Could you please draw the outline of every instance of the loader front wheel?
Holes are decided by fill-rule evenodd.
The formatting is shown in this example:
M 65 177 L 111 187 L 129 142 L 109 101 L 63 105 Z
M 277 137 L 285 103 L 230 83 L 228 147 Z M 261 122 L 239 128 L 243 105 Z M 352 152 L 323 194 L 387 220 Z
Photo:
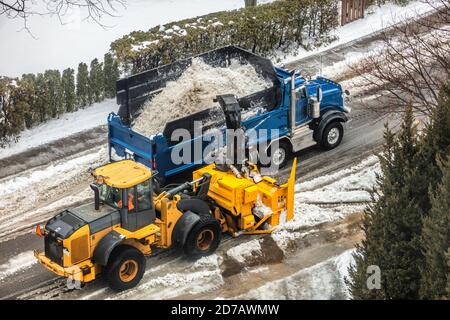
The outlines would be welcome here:
M 137 285 L 142 278 L 145 271 L 145 257 L 140 251 L 130 246 L 120 246 L 113 251 L 106 267 L 105 274 L 106 280 L 111 289 L 117 291 L 121 291 L 129 289 Z
M 211 216 L 207 215 L 201 215 L 199 220 L 194 226 L 189 233 L 186 240 L 184 247 L 185 252 L 188 257 L 197 258 L 209 255 L 213 253 L 217 248 L 220 242 L 221 238 L 221 230 L 220 225 L 216 219 Z

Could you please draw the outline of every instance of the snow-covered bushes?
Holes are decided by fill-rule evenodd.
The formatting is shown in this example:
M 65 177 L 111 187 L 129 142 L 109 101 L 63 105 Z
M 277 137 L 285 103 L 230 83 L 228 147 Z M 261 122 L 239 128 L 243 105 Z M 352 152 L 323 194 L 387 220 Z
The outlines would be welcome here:
M 187 57 L 230 44 L 237 45 L 262 55 L 269 55 L 276 50 L 285 50 L 294 49 L 300 46 L 306 47 L 312 43 L 323 41 L 331 30 L 338 25 L 338 0 L 281 0 L 255 7 L 213 13 L 205 16 L 174 22 L 161 26 L 155 27 L 146 32 L 141 31 L 133 32 L 112 43 L 111 48 L 119 62 L 126 71 L 137 72 L 149 69 Z

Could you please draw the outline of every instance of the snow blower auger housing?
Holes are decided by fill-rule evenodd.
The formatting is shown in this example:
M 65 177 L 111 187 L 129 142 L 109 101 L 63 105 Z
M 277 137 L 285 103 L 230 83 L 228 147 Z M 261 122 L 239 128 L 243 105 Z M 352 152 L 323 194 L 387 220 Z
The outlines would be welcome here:
M 213 164 L 202 168 L 193 173 L 193 181 L 184 183 L 173 188 L 160 190 L 149 168 L 132 160 L 124 160 L 103 165 L 93 171 L 94 181 L 90 186 L 93 191 L 95 201 L 73 208 L 65 210 L 48 220 L 44 227 L 37 226 L 36 233 L 44 238 L 45 248 L 44 252 L 35 251 L 35 256 L 42 265 L 58 275 L 83 283 L 92 282 L 101 272 L 111 288 L 117 291 L 126 290 L 137 285 L 145 272 L 146 256 L 151 255 L 154 250 L 180 247 L 186 255 L 193 257 L 205 256 L 213 253 L 219 245 L 222 232 L 229 232 L 234 236 L 245 234 L 268 233 L 280 222 L 280 216 L 285 214 L 287 220 L 292 219 L 296 160 L 294 162 L 288 182 L 279 186 L 274 179 L 260 175 L 256 166 L 250 163 L 243 164 L 239 171 L 235 166 L 221 166 Z

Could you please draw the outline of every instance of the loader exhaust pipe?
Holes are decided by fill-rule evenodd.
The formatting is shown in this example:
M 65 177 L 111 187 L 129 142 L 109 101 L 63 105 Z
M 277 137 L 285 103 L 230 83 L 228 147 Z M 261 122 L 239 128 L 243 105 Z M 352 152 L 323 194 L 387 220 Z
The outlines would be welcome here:
M 290 121 L 290 135 L 294 137 L 294 133 L 296 124 L 296 114 L 295 116 L 296 110 L 296 100 L 295 81 L 295 77 L 296 73 L 295 69 L 292 73 L 291 77 L 290 92 L 290 116 L 289 114 Z
M 100 204 L 99 192 L 99 188 L 94 184 L 90 184 L 90 188 L 94 191 L 94 196 L 95 202 L 94 206 L 95 210 L 99 210 Z

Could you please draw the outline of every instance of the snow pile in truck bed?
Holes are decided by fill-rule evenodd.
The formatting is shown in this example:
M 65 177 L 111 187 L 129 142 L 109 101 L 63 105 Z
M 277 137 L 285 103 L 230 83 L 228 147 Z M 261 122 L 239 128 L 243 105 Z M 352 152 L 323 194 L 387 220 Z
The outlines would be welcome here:
M 228 68 L 214 67 L 207 64 L 202 60 L 198 58 L 192 60 L 192 65 L 175 81 L 168 82 L 165 88 L 150 101 L 145 104 L 142 112 L 133 125 L 133 129 L 144 135 L 149 136 L 161 132 L 167 122 L 177 119 L 211 107 L 217 104 L 212 101 L 218 94 L 234 94 L 239 97 L 245 96 L 269 87 L 273 84 L 267 81 L 260 75 L 256 71 L 252 65 L 248 64 L 241 65 L 238 60 L 232 60 L 231 64 Z

